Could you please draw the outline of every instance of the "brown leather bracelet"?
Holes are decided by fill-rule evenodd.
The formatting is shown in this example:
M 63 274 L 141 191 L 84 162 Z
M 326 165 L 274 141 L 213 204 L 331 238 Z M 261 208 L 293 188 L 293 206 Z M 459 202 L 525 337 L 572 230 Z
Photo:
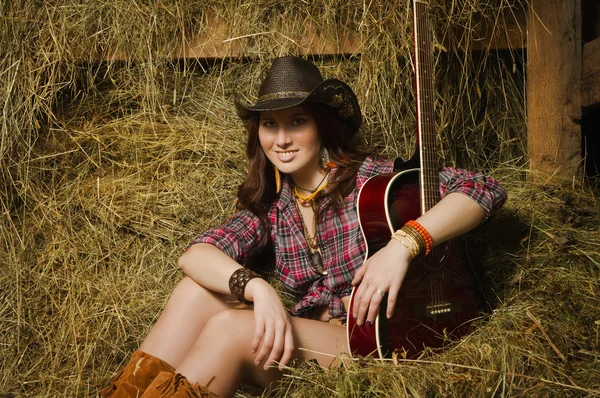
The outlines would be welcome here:
M 245 299 L 245 289 L 248 282 L 252 279 L 261 277 L 258 274 L 249 269 L 242 267 L 233 272 L 229 280 L 229 288 L 232 294 L 236 296 L 239 300 L 247 304 L 252 304 L 252 302 Z

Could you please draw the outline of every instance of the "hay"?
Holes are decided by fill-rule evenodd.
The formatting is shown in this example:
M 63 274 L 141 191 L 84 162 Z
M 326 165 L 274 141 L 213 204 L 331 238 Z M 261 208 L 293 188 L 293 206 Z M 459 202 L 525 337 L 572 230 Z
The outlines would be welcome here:
M 322 371 L 306 365 L 293 372 L 282 388 L 289 392 L 286 396 L 299 397 L 317 396 L 318 392 L 326 388 L 340 393 L 330 395 L 344 397 L 375 396 L 600 396 L 600 363 L 598 334 L 600 330 L 598 298 L 600 266 L 598 223 L 599 219 L 598 201 L 584 188 L 534 186 L 509 179 L 510 175 L 497 170 L 509 187 L 510 200 L 500 214 L 475 235 L 465 237 L 472 254 L 482 260 L 487 272 L 489 301 L 496 301 L 494 310 L 481 319 L 472 333 L 443 353 L 433 353 L 415 361 L 363 362 L 351 363 L 336 370 Z M 489 242 L 482 248 L 482 241 Z
M 354 86 L 365 114 L 363 144 L 388 155 L 410 156 L 414 145 L 414 104 L 410 58 L 410 20 L 405 2 L 320 1 L 311 3 L 279 0 L 215 2 L 156 2 L 101 0 L 77 3 L 62 0 L 51 5 L 22 0 L 1 5 L 0 102 L 4 111 L 0 139 L 0 292 L 0 396 L 92 396 L 147 334 L 180 275 L 175 263 L 185 244 L 198 232 L 221 221 L 233 211 L 235 190 L 245 173 L 242 127 L 233 115 L 232 94 L 239 89 L 252 100 L 267 61 L 275 55 L 298 52 L 293 40 L 310 21 L 325 37 L 334 38 L 349 32 L 359 35 L 365 44 L 358 55 L 314 58 L 328 77 L 340 77 Z M 493 172 L 509 189 L 510 200 L 499 216 L 466 240 L 487 271 L 488 298 L 495 303 L 495 310 L 482 319 L 474 332 L 445 353 L 429 355 L 417 363 L 349 363 L 336 370 L 324 371 L 306 363 L 291 372 L 276 394 L 302 397 L 321 396 L 324 388 L 340 396 L 399 395 L 594 395 L 600 390 L 598 278 L 600 267 L 597 200 L 585 186 L 550 188 L 524 183 L 524 79 L 520 52 L 466 51 L 475 13 L 496 22 L 502 35 L 502 12 L 513 3 L 505 0 L 494 6 L 474 0 L 433 2 L 432 15 L 440 43 L 445 35 L 457 45 L 436 51 L 439 133 L 445 163 Z M 180 42 L 209 28 L 206 18 L 215 14 L 231 22 L 232 34 L 243 50 L 243 58 L 213 61 L 171 60 L 170 55 Z M 130 61 L 97 62 L 114 54 L 115 49 L 130 55 Z M 457 27 L 465 27 L 466 37 L 456 37 Z

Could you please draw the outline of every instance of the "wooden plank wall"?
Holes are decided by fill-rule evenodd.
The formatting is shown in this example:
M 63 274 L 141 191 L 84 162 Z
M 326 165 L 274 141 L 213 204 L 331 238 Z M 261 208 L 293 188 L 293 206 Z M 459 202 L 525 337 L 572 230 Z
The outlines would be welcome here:
M 580 177 L 582 156 L 580 119 L 582 107 L 600 103 L 600 38 L 586 43 L 582 51 L 582 2 L 585 7 L 586 35 L 590 35 L 590 29 L 600 32 L 600 0 L 529 0 L 530 10 L 507 9 L 503 19 L 506 26 L 499 27 L 482 18 L 473 25 L 477 28 L 468 35 L 464 35 L 459 32 L 442 39 L 444 45 L 449 48 L 456 46 L 475 50 L 484 48 L 499 49 L 527 47 L 527 93 L 528 156 L 533 179 L 547 180 L 550 176 L 570 179 Z M 228 23 L 217 16 L 209 16 L 207 26 L 211 27 L 200 36 L 191 38 L 180 48 L 173 51 L 173 58 L 220 58 L 235 57 L 240 54 L 239 40 L 230 37 Z M 298 45 L 298 52 L 305 55 L 358 54 L 362 45 L 360 37 L 348 35 L 339 38 L 334 42 L 320 38 L 317 28 L 308 26 L 305 33 L 299 37 L 292 38 Z M 128 55 L 116 50 L 107 60 L 127 59 Z M 504 30 L 503 36 L 493 35 L 499 29 Z M 466 36 L 473 38 L 471 43 L 462 42 Z
M 581 27 L 582 15 L 581 0 L 532 0 L 527 25 L 528 40 L 527 53 L 527 101 L 528 151 L 533 180 L 544 181 L 557 178 L 562 179 L 581 178 L 581 130 L 580 125 L 582 104 L 581 99 L 582 55 Z

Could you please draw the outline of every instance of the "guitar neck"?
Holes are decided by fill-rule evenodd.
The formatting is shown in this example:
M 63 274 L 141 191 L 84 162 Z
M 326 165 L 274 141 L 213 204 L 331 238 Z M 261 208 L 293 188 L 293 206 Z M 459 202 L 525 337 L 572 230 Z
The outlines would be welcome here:
M 421 0 L 413 0 L 415 54 L 415 79 L 417 115 L 417 139 L 421 173 L 421 209 L 424 214 L 440 200 L 438 167 L 439 159 L 437 151 L 434 106 L 435 96 L 433 80 L 432 44 L 426 2 Z

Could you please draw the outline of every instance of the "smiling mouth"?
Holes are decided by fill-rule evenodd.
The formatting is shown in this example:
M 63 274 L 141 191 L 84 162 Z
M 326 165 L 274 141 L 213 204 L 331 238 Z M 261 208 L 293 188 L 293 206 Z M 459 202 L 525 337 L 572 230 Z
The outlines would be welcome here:
M 298 151 L 283 151 L 279 152 L 280 151 L 276 152 L 277 155 L 280 160 L 283 161 L 291 160 Z

